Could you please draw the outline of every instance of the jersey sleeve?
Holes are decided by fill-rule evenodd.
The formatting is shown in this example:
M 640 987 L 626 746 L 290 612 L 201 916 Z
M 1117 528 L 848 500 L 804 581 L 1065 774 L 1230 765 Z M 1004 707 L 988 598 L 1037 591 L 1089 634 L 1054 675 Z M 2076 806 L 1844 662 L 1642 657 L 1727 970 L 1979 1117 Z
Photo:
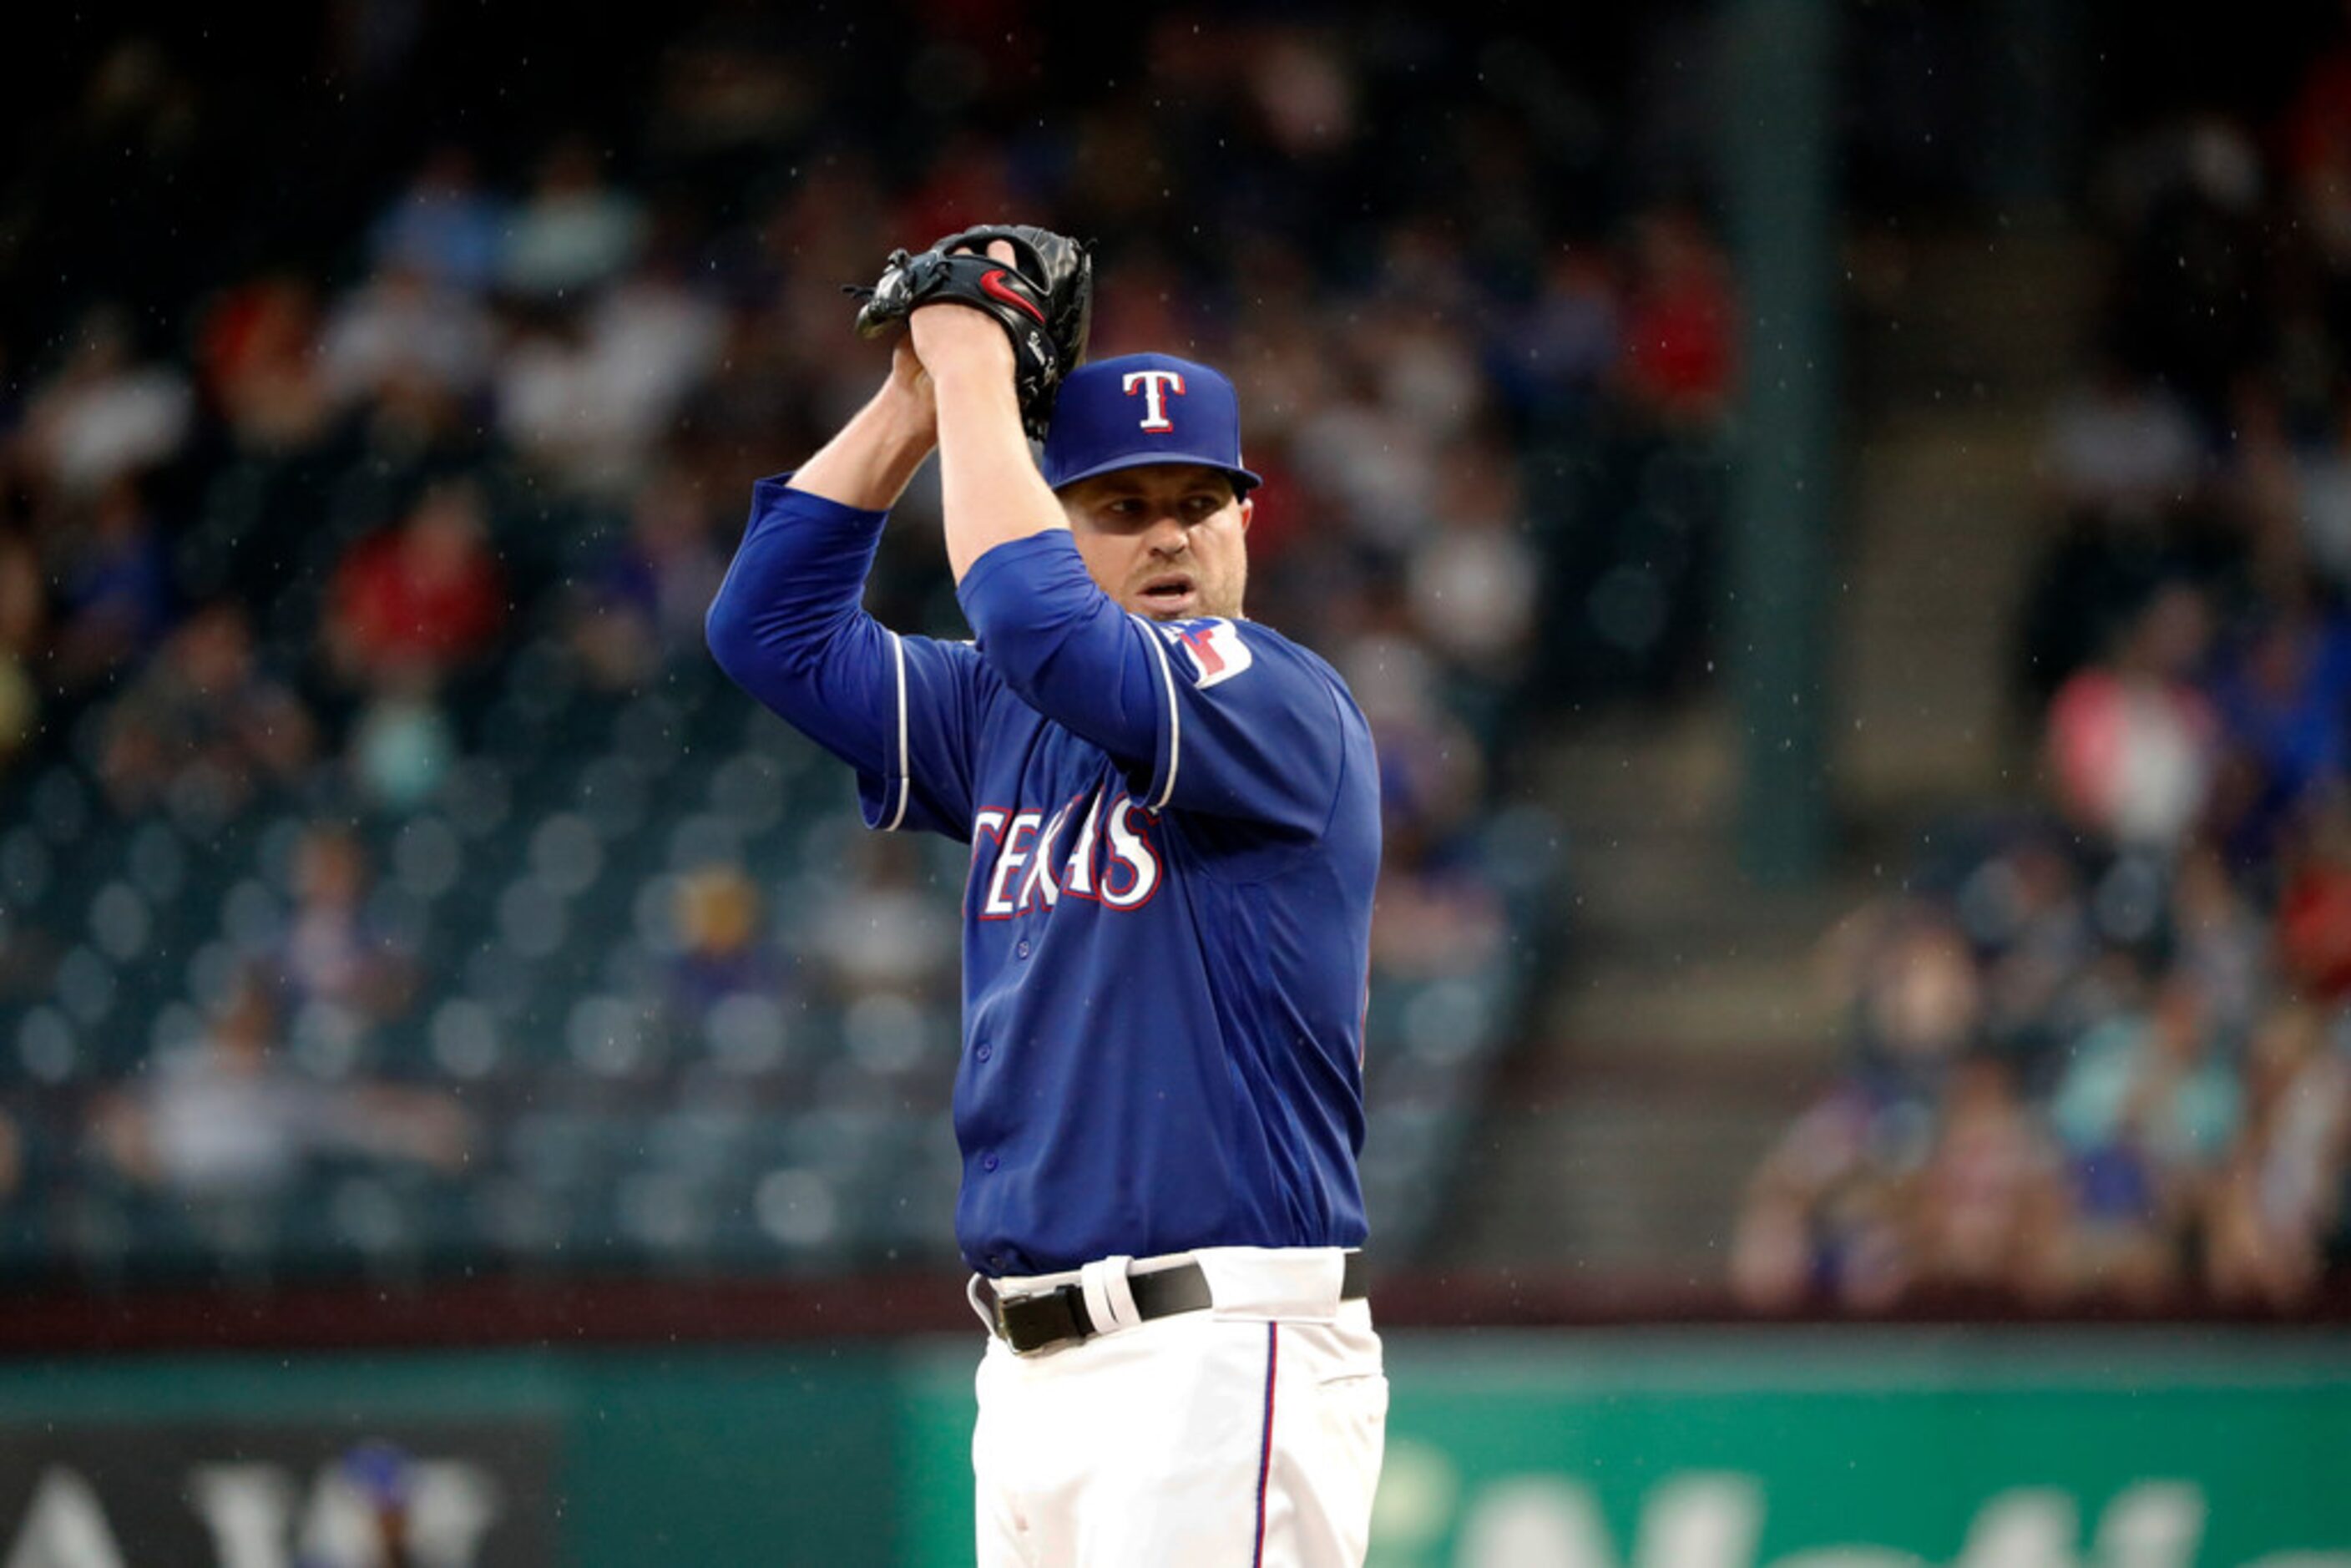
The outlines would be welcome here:
M 1070 535 L 1056 530 L 996 547 L 967 570 L 959 592 L 985 659 L 1008 688 L 1039 711 L 1101 746 L 1125 768 L 1144 804 L 1244 821 L 1300 839 L 1319 837 L 1328 824 L 1352 749 L 1369 757 L 1369 727 L 1333 671 L 1280 634 L 1245 621 L 1210 619 L 1161 623 L 1124 612 L 1092 580 Z
M 772 711 L 855 769 L 866 825 L 883 830 L 924 829 L 967 841 L 971 831 L 972 749 L 985 672 L 974 647 L 893 632 L 864 612 L 860 601 L 882 529 L 883 514 L 852 507 L 789 487 L 783 477 L 758 481 L 744 540 L 708 612 L 705 630 L 715 658 L 728 675 Z

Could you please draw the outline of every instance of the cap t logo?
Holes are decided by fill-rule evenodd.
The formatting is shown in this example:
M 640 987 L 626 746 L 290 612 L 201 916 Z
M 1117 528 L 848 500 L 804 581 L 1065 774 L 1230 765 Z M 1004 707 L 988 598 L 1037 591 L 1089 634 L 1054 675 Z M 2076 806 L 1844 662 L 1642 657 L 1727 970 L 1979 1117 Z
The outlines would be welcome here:
M 1145 414 L 1138 428 L 1147 432 L 1166 432 L 1174 429 L 1173 422 L 1167 415 L 1165 399 L 1169 392 L 1181 397 L 1186 392 L 1181 372 L 1162 369 L 1149 369 L 1124 373 L 1122 379 L 1122 390 L 1129 396 L 1135 395 L 1139 387 L 1144 399 Z

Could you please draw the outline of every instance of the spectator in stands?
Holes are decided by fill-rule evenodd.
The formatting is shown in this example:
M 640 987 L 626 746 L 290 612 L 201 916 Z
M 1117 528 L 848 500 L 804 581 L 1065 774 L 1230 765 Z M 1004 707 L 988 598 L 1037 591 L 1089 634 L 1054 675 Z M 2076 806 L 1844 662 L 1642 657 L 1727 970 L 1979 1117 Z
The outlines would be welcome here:
M 1301 477 L 1326 505 L 1317 519 L 1393 559 L 1426 529 L 1438 498 L 1435 434 L 1384 399 L 1374 343 L 1351 341 L 1337 349 L 1330 393 L 1317 407 L 1301 413 L 1290 455 Z
M 2061 1299 L 2068 1285 L 2068 1208 L 2062 1159 L 2033 1109 L 2019 1095 L 2010 1066 L 1994 1057 L 1977 1053 L 1957 1063 L 1941 1095 L 1933 1143 L 1918 1176 L 1911 1228 L 1913 1261 L 1910 1281 L 1919 1287 L 1986 1293 L 2026 1303 Z
M 1892 1305 L 1909 1285 L 1911 1264 L 1907 1220 L 1910 1189 L 1925 1151 L 1926 1123 L 1919 1118 L 1890 1118 L 1861 1081 L 1847 1078 L 1805 1111 L 1778 1139 L 1749 1184 L 1734 1234 L 1729 1277 L 1736 1298 L 1750 1307 L 1777 1312 L 1824 1303 L 1866 1311 Z
M 240 447 L 257 454 L 277 454 L 306 449 L 323 435 L 330 411 L 319 356 L 317 296 L 308 279 L 282 272 L 256 277 L 228 291 L 206 312 L 197 350 L 202 387 Z
M 185 373 L 177 365 L 139 359 L 131 321 L 114 307 L 101 307 L 84 317 L 76 348 L 57 374 L 32 396 L 22 436 L 36 476 L 72 497 L 89 497 L 119 480 L 155 468 L 175 456 L 189 435 L 195 406 Z
M 2111 355 L 2101 357 L 2090 376 L 2060 398 L 2051 415 L 2044 460 L 2057 506 L 2066 513 L 2085 513 L 2104 523 L 2155 521 L 2192 501 L 2207 462 L 2195 426 L 2176 398 L 2164 389 L 2139 377 Z
M 1445 527 L 1431 529 L 1416 547 L 1406 567 L 1415 632 L 1445 658 L 1451 670 L 1490 695 L 1512 690 L 1523 674 L 1531 643 L 1540 564 L 1531 543 L 1514 463 L 1508 452 L 1484 442 L 1463 442 L 1442 457 Z
M 1440 853 L 1416 824 L 1385 835 L 1371 940 L 1372 960 L 1381 976 L 1408 980 L 1482 974 L 1501 956 L 1509 933 L 1501 899 L 1482 868 L 1466 855 Z
M 485 292 L 496 276 L 507 220 L 505 204 L 481 188 L 473 154 L 460 144 L 445 143 L 431 150 L 409 186 L 380 215 L 368 236 L 371 257 L 377 267 L 408 271 L 437 285 L 472 295 Z
M 679 407 L 716 365 L 725 343 L 724 315 L 662 266 L 647 265 L 606 289 L 584 308 L 540 306 L 500 357 L 496 376 L 500 428 L 556 488 L 590 495 L 624 496 L 643 480 L 657 442 L 670 430 Z
M 1526 424 L 1544 433 L 1580 433 L 1587 427 L 1605 382 L 1620 358 L 1623 308 L 1615 256 L 1608 247 L 1595 241 L 1571 241 L 1557 247 L 1547 260 L 1538 293 L 1489 349 L 1489 362 L 1499 391 Z
M 619 274 L 632 260 L 643 237 L 644 220 L 635 197 L 607 183 L 593 143 L 576 132 L 558 139 L 543 161 L 536 188 L 507 224 L 498 259 L 498 280 L 502 287 L 522 298 L 544 299 L 580 296 Z
M 1749 1186 L 1734 1242 L 1731 1278 L 1740 1297 L 1756 1306 L 1783 1311 L 1818 1297 L 1856 1308 L 1884 1307 L 1900 1297 L 1922 1268 L 1920 1187 L 1934 1154 L 1937 1111 L 1958 1066 L 1978 1044 L 1983 998 L 1970 952 L 1950 918 L 1924 900 L 1900 899 L 1868 907 L 1833 932 L 1822 949 L 1822 967 L 1833 1010 L 1852 1023 L 1847 1066 L 1836 1082 L 1781 1137 Z M 1953 1188 L 1941 1196 L 1936 1222 L 1970 1226 L 1980 1221 L 1959 1217 Z M 1946 1187 L 1974 1169 L 1963 1161 L 1944 1171 Z
M 2278 957 L 2283 978 L 2303 996 L 2332 1007 L 2351 1001 L 2351 798 L 2337 790 L 2315 800 L 2297 833 L 2284 845 L 2279 868 L 2280 888 L 2275 914 Z
M 677 946 L 661 979 L 660 1009 L 663 1032 L 685 1058 L 702 1057 L 729 1075 L 760 1076 L 796 1062 L 792 1028 L 806 1013 L 789 958 L 766 929 L 760 891 L 737 864 L 711 862 L 675 879 L 671 915 Z
M 2174 971 L 2162 981 L 2147 1009 L 2126 1011 L 2095 1028 L 2078 1043 L 2051 1105 L 2052 1122 L 2070 1161 L 2077 1220 L 2074 1264 L 2086 1284 L 2144 1301 L 2158 1300 L 2176 1284 L 2183 1257 L 2182 1241 L 2203 1202 L 2213 1173 L 2235 1135 L 2241 1108 L 2234 1066 L 2219 1050 L 2202 982 L 2188 971 Z
M 576 588 L 569 609 L 569 642 L 590 678 L 609 691 L 640 689 L 674 656 L 700 657 L 704 647 L 702 622 L 726 569 L 726 558 L 716 546 L 709 500 L 691 474 L 673 463 L 640 486 L 632 500 L 630 528 Z
M 233 817 L 265 790 L 296 785 L 316 755 L 316 726 L 297 693 L 260 665 L 246 610 L 235 600 L 221 599 L 201 606 L 173 632 L 159 657 L 149 663 L 110 710 L 99 770 L 111 803 L 126 817 L 170 800 L 204 802 L 206 816 L 215 821 Z
M 324 633 L 329 664 L 344 680 L 363 689 L 427 689 L 491 651 L 507 608 L 503 576 L 490 548 L 484 500 L 478 486 L 466 479 L 434 484 L 397 526 L 359 541 L 338 566 L 330 587 Z
M 677 955 L 670 971 L 669 994 L 673 1009 L 695 1019 L 723 998 L 740 993 L 778 994 L 785 982 L 778 953 L 762 939 L 762 903 L 758 888 L 738 866 L 714 862 L 676 879 L 674 915 L 678 939 Z
M 1831 936 L 1822 954 L 1833 1009 L 1850 1021 L 1849 1070 L 1876 1103 L 1907 1116 L 1933 1104 L 1954 1062 L 1978 1047 L 1982 1039 L 1984 994 L 1972 956 L 1961 933 L 1946 912 L 1925 900 L 1896 899 L 1867 910 Z
M 2195 982 L 2217 1037 L 2236 1042 L 2250 1039 L 2269 1004 L 2274 972 L 2274 935 L 2265 911 L 2256 906 L 2232 879 L 2223 857 L 2209 844 L 2190 850 L 2174 869 L 2168 910 L 2168 967 Z
M 1355 636 L 1338 650 L 1336 660 L 1373 728 L 1381 771 L 1383 819 L 1389 837 L 1407 826 L 1442 851 L 1466 825 L 1486 786 L 1485 758 L 1476 738 L 1444 703 L 1436 662 L 1414 634 L 1400 592 L 1391 584 L 1373 592 Z
M 955 1000 L 960 936 L 956 920 L 945 911 L 934 891 L 919 884 L 921 863 L 912 842 L 900 836 L 881 835 L 859 841 L 853 855 L 854 873 L 834 904 L 799 932 L 799 940 L 816 961 L 817 975 L 836 1001 L 846 1003 L 874 995 L 896 996 L 931 1006 L 944 1006 Z
M 414 955 L 404 942 L 370 915 L 367 900 L 372 881 L 366 853 L 357 835 L 341 823 L 319 820 L 305 827 L 293 855 L 291 904 L 276 959 L 274 979 L 296 1034 L 356 1043 L 375 1028 L 403 1014 L 412 1002 L 418 977 Z
M 2101 947 L 2081 867 L 2054 833 L 2033 823 L 2005 832 L 1984 859 L 1967 872 L 1955 893 L 1954 911 L 1970 942 L 1980 955 L 1986 1040 L 2018 1066 L 2029 1085 L 2045 1087 L 2042 1068 L 2075 1032 L 2079 1015 L 2098 1010 L 2093 977 Z
M 456 727 L 437 694 L 438 671 L 406 664 L 382 673 L 350 726 L 343 761 L 360 800 L 397 817 L 413 813 L 434 801 L 460 759 L 461 746 Z
M 2322 1279 L 2326 1242 L 2339 1223 L 2351 1139 L 2351 1063 L 2330 1036 L 2326 1014 L 2304 1002 L 2286 1001 L 2275 1007 L 2254 1039 L 2248 1063 L 2245 1110 L 2241 1132 L 2213 1187 L 2205 1221 L 2203 1251 L 2206 1282 L 2222 1302 L 2290 1308 L 2307 1301 Z
M 95 1109 L 92 1130 L 100 1148 L 125 1176 L 198 1201 L 249 1199 L 285 1192 L 317 1154 L 340 1152 L 453 1168 L 462 1162 L 470 1136 L 468 1117 L 442 1096 L 385 1086 L 327 1083 L 298 1074 L 281 1063 L 277 1012 L 266 982 L 247 976 L 235 984 L 197 1042 L 162 1056 L 136 1082 L 104 1097 Z
M 466 396 L 481 385 L 491 366 L 494 340 L 490 318 L 474 299 L 410 263 L 392 262 L 329 308 L 319 351 L 327 395 L 338 409 L 388 400 L 443 405 Z
M 2169 854 L 2176 851 L 2204 810 L 2220 758 L 2220 728 L 2210 703 L 2195 684 L 2210 639 L 2210 612 L 2203 595 L 2190 584 L 2174 581 L 2158 590 L 2122 633 L 2110 657 L 2070 678 L 2051 705 L 2047 727 L 2048 756 L 2060 800 L 2071 819 L 2100 842 Z
M 2351 622 L 2304 588 L 2285 602 L 2273 601 L 2223 663 L 2210 686 L 2225 742 L 2214 826 L 2241 864 L 2273 862 L 2283 836 L 2304 813 L 2314 795 L 2342 789 L 2351 777 Z
M 1631 406 L 1668 430 L 1709 431 L 1719 426 L 1737 385 L 1739 311 L 1729 260 L 1695 211 L 1669 204 L 1645 213 L 1635 221 L 1631 253 L 1631 272 L 1623 320 L 1619 382 Z
M 79 693 L 123 674 L 155 651 L 169 628 L 174 608 L 171 568 L 163 538 L 141 485 L 128 474 L 115 476 L 95 493 L 68 505 L 64 527 L 53 536 L 52 580 L 60 583 L 58 615 L 52 640 L 51 677 L 64 692 Z
M 122 1173 L 143 1185 L 164 1186 L 193 1196 L 240 1195 L 286 1186 L 297 1174 L 310 1140 L 327 1123 L 319 1087 L 286 1072 L 272 1058 L 277 1040 L 277 1019 L 266 985 L 251 977 L 239 981 L 195 1044 L 161 1056 L 137 1083 L 100 1101 L 93 1129 L 107 1155 Z

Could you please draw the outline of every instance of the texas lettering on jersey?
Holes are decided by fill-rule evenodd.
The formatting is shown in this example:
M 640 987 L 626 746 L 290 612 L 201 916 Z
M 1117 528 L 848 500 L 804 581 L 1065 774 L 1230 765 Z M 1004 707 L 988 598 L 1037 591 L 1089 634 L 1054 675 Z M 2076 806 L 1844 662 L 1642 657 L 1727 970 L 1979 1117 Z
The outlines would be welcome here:
M 1159 854 L 1149 835 L 1157 817 L 1127 793 L 1099 789 L 1048 813 L 1040 809 L 982 808 L 974 817 L 973 871 L 966 899 L 978 898 L 977 918 L 986 922 L 1052 910 L 1063 896 L 1095 903 L 1112 910 L 1134 910 L 1148 903 L 1163 881 Z

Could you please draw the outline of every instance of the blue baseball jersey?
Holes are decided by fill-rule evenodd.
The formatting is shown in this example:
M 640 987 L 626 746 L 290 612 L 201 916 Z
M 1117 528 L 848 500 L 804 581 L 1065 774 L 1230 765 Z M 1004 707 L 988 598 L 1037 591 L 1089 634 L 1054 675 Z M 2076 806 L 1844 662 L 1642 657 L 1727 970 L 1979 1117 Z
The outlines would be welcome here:
M 963 909 L 964 1019 L 954 1113 L 963 1162 L 956 1238 L 971 1268 L 998 1277 L 1061 1270 L 1106 1255 L 1155 1255 L 1208 1246 L 1359 1246 L 1367 1233 L 1356 1165 L 1363 1140 L 1362 1029 L 1379 836 L 1378 779 L 1369 727 L 1337 674 L 1322 659 L 1255 622 L 1215 619 L 1161 624 L 1124 612 L 1092 580 L 1070 535 L 1057 530 L 996 547 L 969 569 L 958 591 L 976 643 L 893 634 L 859 607 L 883 518 L 766 480 L 757 485 L 750 526 L 708 618 L 709 642 L 723 668 L 763 703 L 854 768 L 869 826 L 938 831 L 972 847 Z

